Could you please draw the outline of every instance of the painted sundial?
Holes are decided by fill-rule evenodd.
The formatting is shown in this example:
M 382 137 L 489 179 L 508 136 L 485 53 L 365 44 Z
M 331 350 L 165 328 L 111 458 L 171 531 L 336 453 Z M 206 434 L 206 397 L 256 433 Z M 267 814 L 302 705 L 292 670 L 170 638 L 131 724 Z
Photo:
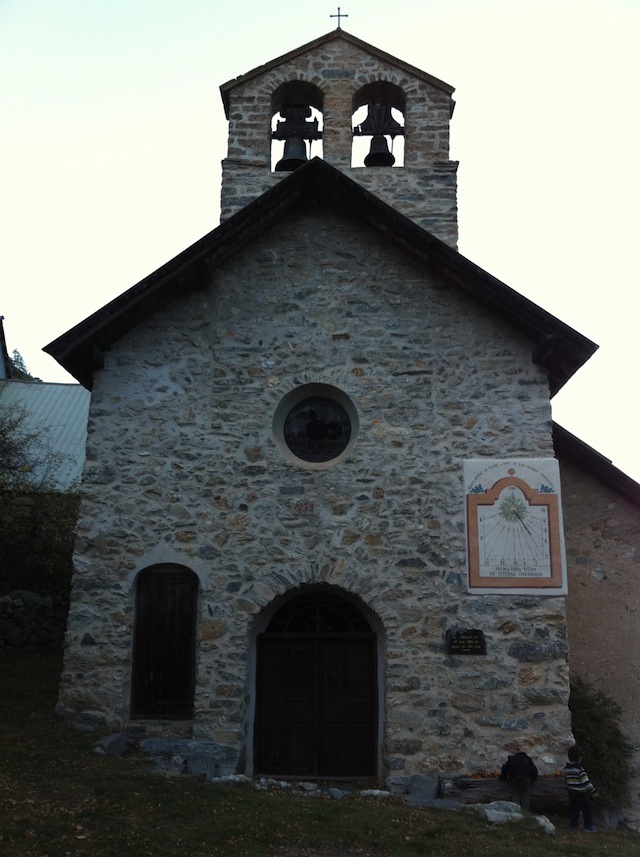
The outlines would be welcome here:
M 475 459 L 465 461 L 464 469 L 469 592 L 507 593 L 529 591 L 539 594 L 566 594 L 566 578 L 558 462 L 554 459 L 512 459 L 506 460 Z

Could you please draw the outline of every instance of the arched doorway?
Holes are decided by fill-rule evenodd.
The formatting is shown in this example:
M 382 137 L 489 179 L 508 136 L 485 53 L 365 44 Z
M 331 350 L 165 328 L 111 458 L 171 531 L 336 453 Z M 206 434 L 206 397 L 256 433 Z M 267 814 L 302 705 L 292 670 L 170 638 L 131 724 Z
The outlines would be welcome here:
M 193 717 L 198 579 L 194 573 L 180 566 L 162 565 L 143 570 L 137 578 L 131 695 L 131 719 L 189 719 Z
M 347 600 L 328 592 L 314 592 L 293 598 L 279 609 L 257 641 L 256 702 L 254 770 L 257 774 L 311 778 L 361 778 L 375 776 L 377 753 L 377 671 L 376 638 L 368 621 L 356 606 Z

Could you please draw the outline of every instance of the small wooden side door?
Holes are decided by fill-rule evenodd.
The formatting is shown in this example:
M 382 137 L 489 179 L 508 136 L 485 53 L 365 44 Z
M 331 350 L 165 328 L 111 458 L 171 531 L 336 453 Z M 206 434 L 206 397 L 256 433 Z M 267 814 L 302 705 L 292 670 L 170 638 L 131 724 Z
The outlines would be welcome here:
M 186 569 L 161 567 L 140 573 L 137 583 L 131 698 L 131 717 L 135 719 L 192 719 L 195 677 L 195 656 L 198 583 L 196 576 Z

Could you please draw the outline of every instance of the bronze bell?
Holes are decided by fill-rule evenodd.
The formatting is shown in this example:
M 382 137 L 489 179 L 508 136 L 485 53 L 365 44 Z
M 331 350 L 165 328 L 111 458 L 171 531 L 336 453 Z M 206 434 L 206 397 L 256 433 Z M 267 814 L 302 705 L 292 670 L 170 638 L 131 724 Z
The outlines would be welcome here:
M 371 143 L 369 154 L 365 157 L 364 162 L 366 167 L 385 166 L 392 166 L 395 162 L 395 158 L 389 149 L 387 141 L 383 135 L 378 134 L 373 136 Z
M 275 171 L 293 171 L 308 161 L 305 143 L 302 137 L 290 137 L 285 140 L 284 151 L 282 159 L 276 164 Z

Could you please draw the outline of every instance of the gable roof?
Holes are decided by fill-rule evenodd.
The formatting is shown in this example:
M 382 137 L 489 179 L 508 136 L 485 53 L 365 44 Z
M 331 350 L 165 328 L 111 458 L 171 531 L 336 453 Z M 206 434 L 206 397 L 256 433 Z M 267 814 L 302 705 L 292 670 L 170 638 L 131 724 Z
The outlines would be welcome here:
M 283 178 L 280 182 L 183 252 L 44 348 L 52 356 L 85 387 L 91 389 L 93 372 L 102 367 L 102 355 L 114 342 L 173 297 L 206 284 L 215 269 L 250 244 L 299 205 L 314 200 L 357 218 L 408 255 L 529 337 L 532 342 L 532 359 L 547 369 L 553 396 L 598 348 L 595 344 L 467 259 L 345 175 L 317 157 Z
M 221 85 L 220 90 L 227 119 L 229 118 L 229 92 L 234 88 L 279 66 L 338 39 L 345 41 L 377 58 L 398 68 L 405 72 L 426 82 L 450 95 L 455 91 L 454 87 L 410 64 L 338 28 L 275 59 Z

